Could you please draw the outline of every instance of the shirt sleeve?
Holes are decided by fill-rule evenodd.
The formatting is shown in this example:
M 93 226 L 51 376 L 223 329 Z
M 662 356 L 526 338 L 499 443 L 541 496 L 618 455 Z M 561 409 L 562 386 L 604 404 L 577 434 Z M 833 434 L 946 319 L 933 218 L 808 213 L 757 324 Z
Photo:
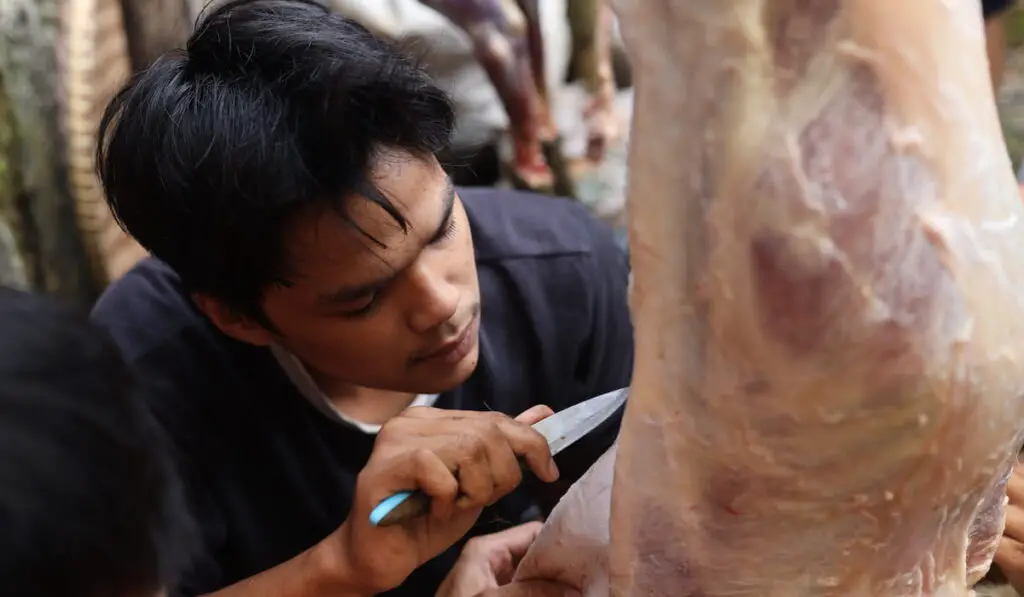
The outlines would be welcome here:
M 563 408 L 595 396 L 629 386 L 632 376 L 634 351 L 633 328 L 628 302 L 628 292 L 630 269 L 627 255 L 615 238 L 610 228 L 595 220 L 591 225 L 594 240 L 589 258 L 582 263 L 581 283 L 584 287 L 583 294 L 587 297 L 589 329 L 577 357 L 575 377 L 577 391 L 573 392 L 572 403 L 557 406 Z M 555 457 L 561 473 L 559 481 L 538 491 L 538 502 L 546 514 L 568 489 L 613 445 L 618 434 L 624 408 L 620 408 L 616 414 L 584 438 Z
M 197 384 L 202 374 L 200 369 L 188 365 L 188 360 L 164 355 L 154 360 L 150 355 L 132 363 L 141 390 L 155 419 L 162 429 L 174 469 L 181 482 L 189 519 L 181 522 L 192 526 L 194 530 L 189 558 L 173 584 L 168 589 L 168 597 L 196 597 L 221 588 L 224 579 L 216 557 L 225 541 L 225 526 L 212 491 L 214 477 L 207 472 L 202 455 L 206 450 L 191 421 L 196 413 L 188 412 L 189 397 L 198 395 L 203 389 L 201 383 Z
M 225 541 L 225 526 L 213 493 L 215 477 L 206 471 L 204 455 L 211 453 L 210 445 L 204 445 L 204 429 L 216 425 L 207 412 L 199 411 L 212 401 L 202 399 L 224 390 L 210 376 L 213 369 L 205 364 L 216 360 L 217 355 L 197 316 L 190 311 L 168 268 L 147 260 L 113 284 L 92 309 L 91 322 L 111 337 L 132 369 L 140 391 L 155 419 L 162 429 L 175 470 L 181 481 L 190 520 L 196 530 L 189 562 L 175 584 L 168 588 L 170 597 L 196 597 L 220 588 L 223 579 L 216 557 Z
M 200 368 L 185 366 L 187 360 L 166 357 L 159 359 L 159 366 L 147 366 L 147 358 L 136 364 L 137 373 L 142 382 L 153 412 L 169 441 L 169 451 L 182 484 L 191 522 L 197 530 L 192 557 L 180 576 L 169 590 L 170 597 L 195 597 L 220 589 L 224 585 L 222 572 L 218 564 L 217 555 L 225 540 L 225 526 L 215 499 L 211 492 L 213 478 L 204 465 L 202 454 L 207 451 L 194 428 L 194 414 L 183 407 L 190 393 L 194 396 L 204 388 L 195 382 L 203 377 Z
M 187 459 L 179 455 L 177 459 L 179 473 L 182 478 L 190 515 L 198 531 L 197 544 L 193 557 L 180 577 L 169 589 L 169 597 L 198 597 L 216 590 L 224 585 L 223 576 L 215 556 L 216 549 L 224 540 L 224 528 L 213 502 L 208 494 L 202 490 L 203 482 L 196 470 L 187 463 Z

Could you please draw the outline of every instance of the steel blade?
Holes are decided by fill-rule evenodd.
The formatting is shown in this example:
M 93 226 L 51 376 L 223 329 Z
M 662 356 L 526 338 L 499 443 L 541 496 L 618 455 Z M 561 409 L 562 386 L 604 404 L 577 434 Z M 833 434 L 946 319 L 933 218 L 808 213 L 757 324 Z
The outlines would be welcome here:
M 630 389 L 626 387 L 592 398 L 556 413 L 531 426 L 547 439 L 552 456 L 557 454 L 583 437 L 611 417 L 626 400 Z

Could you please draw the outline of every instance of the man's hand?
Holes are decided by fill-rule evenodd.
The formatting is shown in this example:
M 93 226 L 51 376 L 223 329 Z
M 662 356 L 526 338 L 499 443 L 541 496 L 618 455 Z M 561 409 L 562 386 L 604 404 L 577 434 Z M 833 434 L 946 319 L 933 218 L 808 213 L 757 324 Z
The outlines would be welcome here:
M 1009 502 L 1006 509 L 1005 529 L 996 552 L 994 560 L 1013 588 L 1020 594 L 1024 594 L 1024 465 L 1019 464 L 1014 467 L 1013 472 L 1007 484 L 1007 494 Z
M 434 597 L 579 597 L 578 592 L 558 583 L 540 580 L 521 582 L 509 585 L 520 562 L 543 527 L 541 522 L 531 522 L 501 532 L 472 539 L 466 545 L 457 563 Z
M 457 563 L 436 593 L 436 597 L 474 597 L 486 590 L 499 587 L 511 581 L 519 562 L 526 553 L 543 526 L 541 522 L 531 522 L 497 533 L 475 538 L 467 542 Z
M 353 507 L 345 524 L 321 546 L 333 543 L 337 550 L 334 559 L 343 576 L 346 589 L 360 595 L 372 595 L 399 586 L 413 570 L 453 545 L 469 531 L 484 507 L 492 504 L 515 489 L 523 478 L 517 457 L 522 457 L 540 480 L 548 482 L 557 480 L 558 472 L 545 439 L 529 426 L 553 413 L 550 408 L 542 406 L 530 409 L 515 419 L 499 413 L 452 411 L 424 407 L 412 408 L 385 424 L 378 436 L 368 464 L 359 475 Z M 430 514 L 403 525 L 385 528 L 373 527 L 369 522 L 369 514 L 380 501 L 398 491 L 418 489 L 432 498 Z

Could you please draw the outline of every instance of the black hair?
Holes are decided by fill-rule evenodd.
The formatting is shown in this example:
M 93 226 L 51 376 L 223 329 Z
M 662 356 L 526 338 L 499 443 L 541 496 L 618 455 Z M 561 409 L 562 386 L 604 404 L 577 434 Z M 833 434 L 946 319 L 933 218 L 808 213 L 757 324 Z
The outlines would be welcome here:
M 164 440 L 116 349 L 80 315 L 49 298 L 0 288 L 0 559 L 0 594 L 15 597 L 92 597 L 144 594 L 170 584 L 189 559 L 198 536 L 186 513 L 182 492 L 167 457 Z
M 436 156 L 448 146 L 455 121 L 452 103 L 413 59 L 370 33 L 367 29 L 311 0 L 237 0 L 221 5 L 202 17 L 184 50 L 166 55 L 135 76 L 113 100 L 101 120 L 97 165 L 110 207 L 122 227 L 151 253 L 174 268 L 190 290 L 217 298 L 238 312 L 268 325 L 258 304 L 268 286 L 289 283 L 283 236 L 294 215 L 316 205 L 334 208 L 351 224 L 345 203 L 356 193 L 383 207 L 404 231 L 407 223 L 395 207 L 368 182 L 368 173 L 381 149 L 400 150 L 419 157 Z

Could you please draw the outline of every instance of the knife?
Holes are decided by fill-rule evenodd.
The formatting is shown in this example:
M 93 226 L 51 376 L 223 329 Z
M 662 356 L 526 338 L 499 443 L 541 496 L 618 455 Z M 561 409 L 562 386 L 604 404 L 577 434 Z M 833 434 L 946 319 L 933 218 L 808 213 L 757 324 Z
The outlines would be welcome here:
M 612 416 L 625 402 L 630 391 L 627 387 L 592 398 L 558 412 L 531 426 L 546 439 L 553 457 L 592 431 Z M 370 521 L 373 526 L 387 527 L 399 524 L 429 512 L 430 497 L 418 491 L 404 491 L 392 495 L 381 502 L 370 514 Z

